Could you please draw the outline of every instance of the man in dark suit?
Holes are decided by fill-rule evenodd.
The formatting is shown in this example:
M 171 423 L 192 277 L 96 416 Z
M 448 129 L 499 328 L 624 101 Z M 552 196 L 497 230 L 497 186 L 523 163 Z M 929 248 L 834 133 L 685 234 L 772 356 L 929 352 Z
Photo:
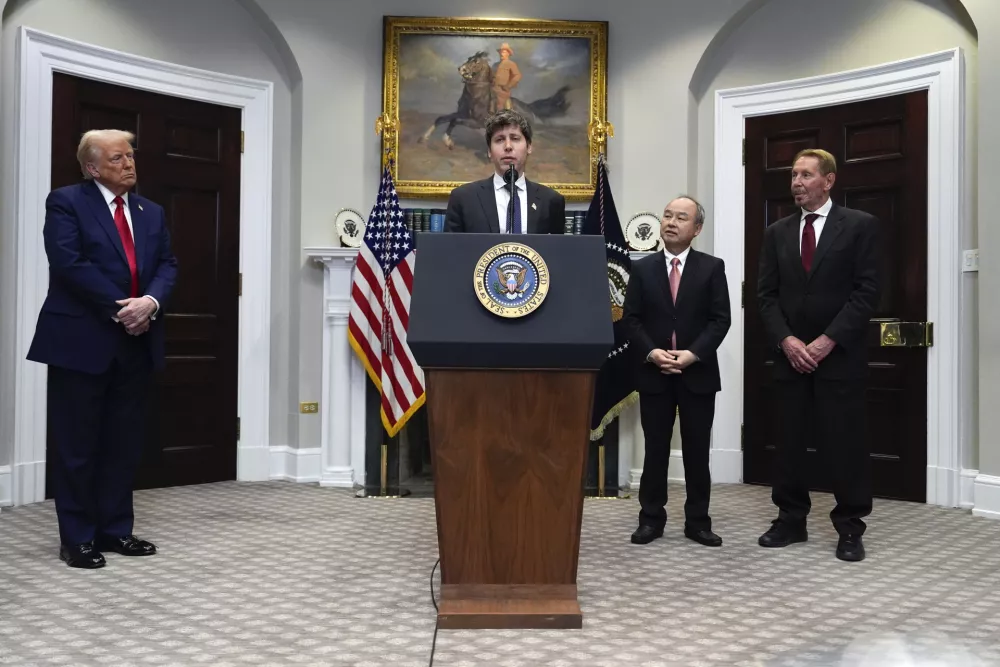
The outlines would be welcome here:
M 684 536 L 707 546 L 721 546 L 722 539 L 712 531 L 709 507 L 711 481 L 709 455 L 716 394 L 722 388 L 716 352 L 730 328 L 731 315 L 724 261 L 689 247 L 702 230 L 705 216 L 704 208 L 690 196 L 681 196 L 667 204 L 660 224 L 665 251 L 649 255 L 633 264 L 626 292 L 623 318 L 636 359 L 636 377 L 640 400 L 640 417 L 645 439 L 645 455 L 639 493 L 640 506 L 639 524 L 630 541 L 644 545 L 661 536 L 666 522 L 667 480 L 671 437 L 676 413 L 679 409 L 686 491 Z
M 878 220 L 871 215 L 834 204 L 829 196 L 836 177 L 836 160 L 827 150 L 807 149 L 796 155 L 791 172 L 791 190 L 799 210 L 767 227 L 759 261 L 758 299 L 761 315 L 774 358 L 773 371 L 782 415 L 772 499 L 780 512 L 759 542 L 764 547 L 782 547 L 807 540 L 806 517 L 811 508 L 803 456 L 815 433 L 817 446 L 831 475 L 836 504 L 830 516 L 839 536 L 836 557 L 848 561 L 861 561 L 865 555 L 862 538 L 872 506 L 869 454 L 865 427 L 865 383 L 868 370 L 865 331 L 878 302 L 879 282 Z
M 115 130 L 95 130 L 83 134 L 77 156 L 86 181 L 52 191 L 47 198 L 43 237 L 49 264 L 49 286 L 27 359 L 48 365 L 49 400 L 48 411 L 53 443 L 54 494 L 61 541 L 60 556 L 70 567 L 95 568 L 106 565 L 101 550 L 132 556 L 154 555 L 156 546 L 133 535 L 132 485 L 142 449 L 145 403 L 152 370 L 164 366 L 163 311 L 173 289 L 177 268 L 162 207 L 128 191 L 137 183 L 131 133 Z
M 524 175 L 527 158 L 531 154 L 532 130 L 526 119 L 514 110 L 503 109 L 489 117 L 486 124 L 486 139 L 488 155 L 494 166 L 494 173 L 490 178 L 465 184 L 454 189 L 450 195 L 445 218 L 445 232 L 519 234 L 564 234 L 565 198 L 553 189 L 526 179 Z M 515 194 L 512 207 L 510 191 L 511 166 L 514 170 Z

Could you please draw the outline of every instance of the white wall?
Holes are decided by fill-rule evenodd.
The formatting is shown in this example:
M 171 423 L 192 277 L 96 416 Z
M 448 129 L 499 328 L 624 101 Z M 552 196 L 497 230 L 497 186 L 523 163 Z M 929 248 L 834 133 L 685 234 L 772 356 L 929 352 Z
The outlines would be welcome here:
M 14 156 L 17 31 L 22 25 L 88 43 L 174 63 L 274 82 L 274 141 L 273 243 L 272 331 L 272 406 L 270 418 L 271 441 L 279 445 L 288 441 L 292 383 L 297 381 L 296 365 L 289 356 L 296 353 L 290 337 L 293 308 L 298 302 L 288 296 L 297 289 L 297 278 L 291 269 L 299 254 L 298 226 L 291 216 L 291 132 L 292 120 L 291 75 L 266 34 L 235 0 L 172 0 L 168 2 L 121 0 L 13 0 L 4 8 L 0 59 L 0 154 Z M 2 160 L 0 246 L 0 312 L 13 313 L 13 213 L 15 161 Z M 9 463 L 12 450 L 13 376 L 11 365 L 14 358 L 11 318 L 0 318 L 5 346 L 0 356 L 0 466 Z
M 707 56 L 691 86 L 697 112 L 697 185 L 694 189 L 703 199 L 711 222 L 713 210 L 715 94 L 717 90 L 814 76 L 870 66 L 959 47 L 964 51 L 966 67 L 967 141 L 966 173 L 970 175 L 966 216 L 962 232 L 963 248 L 975 248 L 977 239 L 975 185 L 977 108 L 978 44 L 967 17 L 958 3 L 948 0 L 839 0 L 835 3 L 803 3 L 796 0 L 770 0 L 738 27 L 728 39 Z M 975 397 L 977 380 L 976 329 L 976 273 L 967 274 L 963 283 L 962 368 L 963 389 L 962 412 L 964 468 L 977 467 L 977 414 Z M 700 247 L 711 248 L 712 234 L 705 234 Z
M 985 120 L 979 128 L 978 142 L 988 149 L 979 152 L 975 172 L 982 182 L 977 194 L 977 209 L 985 213 L 978 226 L 978 246 L 982 260 L 978 280 L 978 362 L 979 378 L 978 391 L 980 452 L 978 466 L 982 473 L 1000 478 L 1000 350 L 1000 308 L 997 297 L 1000 292 L 1000 247 L 1000 224 L 992 212 L 1000 210 L 1000 188 L 994 187 L 1000 172 L 1000 124 L 996 120 L 1000 115 L 1000 7 L 995 0 L 963 0 L 978 28 L 981 43 L 980 60 L 984 65 L 979 71 L 978 117 Z
M 605 3 L 601 0 L 510 0 L 499 13 L 495 4 L 471 4 L 463 0 L 392 0 L 366 3 L 347 0 L 17 0 L 4 13 L 0 67 L 0 153 L 13 154 L 14 31 L 21 24 L 105 46 L 193 66 L 275 81 L 276 91 L 273 291 L 271 444 L 314 447 L 319 445 L 319 417 L 297 415 L 298 400 L 318 400 L 320 393 L 321 271 L 302 260 L 301 246 L 335 244 L 332 216 L 343 206 L 369 211 L 377 189 L 379 143 L 372 126 L 382 107 L 382 15 L 491 16 L 609 20 L 609 118 L 617 130 L 609 145 L 610 177 L 622 218 L 642 210 L 658 210 L 677 191 L 689 191 L 711 207 L 714 90 L 827 73 L 959 46 L 965 50 L 969 101 L 969 208 L 964 234 L 967 247 L 980 246 L 984 260 L 981 274 L 965 276 L 963 363 L 971 378 L 963 418 L 968 439 L 975 440 L 977 420 L 984 435 L 1000 432 L 1000 414 L 988 408 L 1000 402 L 1000 310 L 983 295 L 1000 293 L 1000 267 L 987 263 L 1000 245 L 996 224 L 976 225 L 976 211 L 1000 209 L 1000 190 L 974 190 L 978 178 L 1000 173 L 1000 155 L 977 154 L 977 145 L 1000 145 L 1000 130 L 988 125 L 977 135 L 977 119 L 1000 116 L 1000 4 L 993 0 L 964 0 L 987 48 L 980 51 L 956 0 L 841 0 L 825 3 L 802 3 L 795 0 L 732 0 Z M 7 160 L 2 165 L 0 244 L 0 312 L 11 312 L 10 203 L 16 165 Z M 9 366 L 0 365 L 0 466 L 9 461 Z M 1000 442 L 994 439 L 983 443 L 980 467 L 1000 476 Z M 722 35 L 703 63 L 703 54 L 721 29 Z M 711 250 L 711 234 L 704 234 L 698 247 Z M 8 364 L 11 350 L 0 350 L 0 364 Z M 981 371 L 976 394 L 974 369 Z M 0 317 L 0 332 L 11 323 Z M 979 59 L 996 66 L 979 68 Z

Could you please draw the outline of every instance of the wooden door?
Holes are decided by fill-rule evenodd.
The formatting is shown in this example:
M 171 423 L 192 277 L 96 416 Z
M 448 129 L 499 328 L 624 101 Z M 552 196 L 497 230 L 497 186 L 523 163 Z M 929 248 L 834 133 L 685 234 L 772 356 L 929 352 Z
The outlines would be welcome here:
M 926 407 L 927 361 L 926 347 L 879 347 L 879 320 L 925 321 L 927 317 L 927 94 L 923 91 L 848 104 L 751 118 L 746 121 L 745 172 L 745 259 L 744 480 L 751 483 L 770 484 L 779 415 L 766 354 L 766 339 L 756 297 L 759 254 L 765 227 L 797 210 L 790 192 L 790 169 L 796 152 L 806 148 L 823 148 L 837 157 L 838 171 L 832 198 L 837 204 L 874 214 L 881 222 L 883 245 L 881 301 L 871 324 L 870 377 L 866 391 L 869 441 L 873 466 L 873 489 L 876 496 L 925 502 L 926 493 L 927 412 Z M 811 488 L 829 490 L 831 485 L 815 451 L 809 452 Z
M 163 206 L 179 266 L 177 283 L 165 313 L 167 368 L 156 375 L 150 398 L 148 428 L 136 489 L 236 479 L 239 280 L 239 229 L 241 138 L 241 110 L 122 87 L 56 73 L 53 80 L 52 188 L 80 182 L 82 177 L 75 155 L 81 134 L 88 129 L 124 129 L 136 134 L 137 193 Z

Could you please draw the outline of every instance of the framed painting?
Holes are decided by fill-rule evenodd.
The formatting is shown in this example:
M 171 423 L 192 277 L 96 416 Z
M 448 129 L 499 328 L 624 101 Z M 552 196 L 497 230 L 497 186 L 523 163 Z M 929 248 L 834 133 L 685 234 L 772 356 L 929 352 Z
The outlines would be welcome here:
M 607 22 L 513 19 L 404 17 L 385 16 L 384 21 L 383 111 L 375 125 L 382 138 L 383 167 L 388 160 L 398 194 L 402 197 L 444 198 L 459 184 L 488 177 L 492 170 L 487 154 L 484 125 L 486 117 L 498 108 L 512 108 L 524 114 L 531 126 L 533 151 L 525 170 L 531 179 L 556 189 L 569 200 L 585 200 L 592 197 L 596 184 L 598 159 L 613 131 L 606 118 Z

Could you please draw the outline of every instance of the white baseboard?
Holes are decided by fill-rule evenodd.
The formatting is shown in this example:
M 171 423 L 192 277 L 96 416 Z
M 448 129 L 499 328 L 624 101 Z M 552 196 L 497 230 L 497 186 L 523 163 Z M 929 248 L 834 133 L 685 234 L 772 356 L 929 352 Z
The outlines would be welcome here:
M 8 487 L 10 503 L 16 506 L 25 505 L 45 501 L 46 462 L 42 460 L 15 464 L 11 471 L 11 482 Z M 13 493 L 16 488 L 16 495 Z
M 316 482 L 320 480 L 321 457 L 321 447 L 297 449 L 286 446 L 270 446 L 270 480 L 285 480 L 297 482 Z
M 355 471 L 349 466 L 332 466 L 323 470 L 319 477 L 319 483 L 321 487 L 344 488 L 355 488 Z M 363 481 L 363 474 L 361 478 Z
M 668 469 L 668 481 L 685 483 L 683 458 L 681 451 L 672 449 Z M 629 481 L 628 485 L 630 490 L 636 490 L 640 488 L 640 483 L 642 472 L 642 468 L 631 468 L 629 472 Z
M 975 480 L 979 473 L 979 470 L 963 469 L 960 472 L 959 507 L 963 509 L 973 509 L 975 506 Z
M 980 474 L 975 479 L 974 490 L 975 505 L 972 510 L 973 515 L 992 519 L 1000 520 L 1000 477 Z
M 239 447 L 237 458 L 237 480 L 242 481 L 267 481 L 270 477 L 270 448 L 266 446 Z
M 742 483 L 743 453 L 740 449 L 725 449 L 713 448 L 711 451 L 711 471 L 713 483 Z
M 0 506 L 10 506 L 13 504 L 12 493 L 12 480 L 13 478 L 11 466 L 0 466 Z

